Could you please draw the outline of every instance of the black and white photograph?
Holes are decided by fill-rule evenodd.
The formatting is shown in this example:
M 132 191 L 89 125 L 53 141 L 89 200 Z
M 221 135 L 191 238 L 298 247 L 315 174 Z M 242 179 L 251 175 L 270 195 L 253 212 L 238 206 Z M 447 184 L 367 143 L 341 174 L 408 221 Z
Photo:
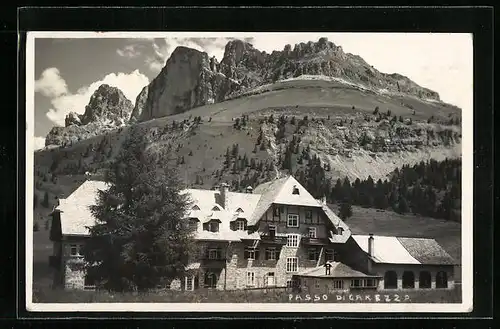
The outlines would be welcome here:
M 320 312 L 467 312 L 472 310 L 473 39 L 470 33 L 181 32 L 28 32 L 26 50 L 26 292 L 27 308 L 31 311 Z

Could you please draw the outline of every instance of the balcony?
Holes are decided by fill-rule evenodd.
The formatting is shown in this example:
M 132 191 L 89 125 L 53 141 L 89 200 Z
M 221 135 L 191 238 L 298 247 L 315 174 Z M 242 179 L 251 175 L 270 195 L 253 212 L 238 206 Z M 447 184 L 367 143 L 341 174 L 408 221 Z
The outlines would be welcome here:
M 302 237 L 301 242 L 301 243 L 305 245 L 318 246 L 325 246 L 330 244 L 329 240 L 327 239 L 318 238 L 306 237 Z
M 280 245 L 281 246 L 286 245 L 287 241 L 287 237 L 285 236 L 275 236 L 266 234 L 261 236 L 261 243 L 264 244 Z
M 200 259 L 200 263 L 202 263 L 204 267 L 208 267 L 217 268 L 224 267 L 226 263 L 226 259 L 222 257 L 216 258 L 210 258 L 206 256 L 205 256 Z

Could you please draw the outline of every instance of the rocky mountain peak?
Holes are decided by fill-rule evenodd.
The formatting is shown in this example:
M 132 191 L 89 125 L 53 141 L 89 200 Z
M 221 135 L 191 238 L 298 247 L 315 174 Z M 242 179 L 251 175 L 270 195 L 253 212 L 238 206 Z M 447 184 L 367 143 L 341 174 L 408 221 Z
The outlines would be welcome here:
M 70 112 L 65 118 L 65 127 L 54 127 L 49 133 L 46 138 L 46 145 L 62 145 L 69 142 L 73 142 L 91 137 L 124 125 L 128 123 L 133 109 L 133 105 L 131 101 L 127 99 L 123 92 L 118 88 L 105 84 L 101 84 L 91 96 L 83 114 L 78 114 L 75 112 Z
M 80 117 L 82 126 L 92 122 L 109 120 L 119 126 L 123 120 L 128 121 L 133 108 L 132 101 L 128 100 L 121 90 L 115 87 L 110 86 L 106 84 L 103 84 L 93 93 L 88 104 L 85 108 L 84 114 Z

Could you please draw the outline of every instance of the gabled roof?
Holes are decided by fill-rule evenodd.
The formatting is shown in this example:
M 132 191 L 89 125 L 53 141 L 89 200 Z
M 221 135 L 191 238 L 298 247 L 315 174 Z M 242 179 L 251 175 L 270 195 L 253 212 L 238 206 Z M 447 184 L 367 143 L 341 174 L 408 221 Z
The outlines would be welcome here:
M 97 202 L 98 190 L 105 190 L 109 187 L 106 183 L 101 181 L 87 180 L 65 199 L 59 199 L 59 206 L 57 206 L 55 210 L 59 210 L 61 213 L 61 233 L 64 235 L 88 235 L 89 231 L 86 227 L 95 225 L 95 219 L 91 212 L 89 207 Z
M 298 272 L 298 276 L 310 277 L 327 278 L 331 277 L 332 278 L 358 278 L 377 277 L 372 275 L 366 274 L 359 271 L 353 269 L 347 265 L 343 263 L 339 262 L 328 262 L 331 266 L 329 275 L 326 274 L 326 270 L 324 265 L 309 269 L 308 269 L 299 273 Z
M 439 265 L 453 265 L 454 261 L 450 255 L 433 239 L 423 238 L 405 238 L 390 236 L 373 236 L 374 240 L 374 255 L 370 258 L 377 263 L 398 264 L 416 264 Z M 364 252 L 368 253 L 368 235 L 351 235 Z
M 322 206 L 292 175 L 264 183 L 256 187 L 253 194 L 261 194 L 261 197 L 249 221 L 249 225 L 255 225 L 269 208 L 274 203 L 279 204 L 303 206 L 318 207 Z M 299 190 L 299 194 L 292 194 L 294 187 L 295 187 Z
M 189 194 L 189 199 L 201 209 L 199 210 L 188 210 L 187 217 L 199 219 L 201 223 L 206 223 L 213 219 L 220 221 L 219 228 L 219 232 L 199 231 L 195 233 L 195 239 L 210 241 L 241 241 L 241 239 L 254 239 L 258 240 L 261 237 L 256 233 L 248 235 L 248 231 L 232 231 L 230 227 L 230 222 L 239 218 L 246 218 L 247 214 L 251 214 L 254 210 L 261 196 L 255 194 L 245 193 L 227 192 L 227 210 L 217 203 L 220 201 L 220 192 L 216 190 L 187 189 L 180 192 Z M 213 211 L 213 207 L 218 207 L 220 211 Z M 243 211 L 243 213 L 236 212 L 240 207 Z

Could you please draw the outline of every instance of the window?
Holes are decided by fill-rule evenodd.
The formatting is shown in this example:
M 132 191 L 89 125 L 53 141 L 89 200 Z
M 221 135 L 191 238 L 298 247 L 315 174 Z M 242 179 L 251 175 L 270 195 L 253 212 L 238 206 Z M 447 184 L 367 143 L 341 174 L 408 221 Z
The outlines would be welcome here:
M 277 252 L 276 248 L 267 248 L 265 252 L 265 259 L 268 260 L 277 260 Z
M 308 219 L 312 219 L 312 211 L 310 210 L 306 210 L 305 213 L 305 218 Z
M 254 248 L 250 247 L 247 247 L 245 250 L 245 256 L 244 258 L 248 260 L 253 260 L 258 259 L 258 250 Z
M 77 244 L 71 244 L 70 247 L 70 256 L 76 256 L 74 257 L 82 256 L 81 251 L 82 246 Z
M 320 288 L 320 281 L 319 280 L 315 280 L 315 288 L 318 289 Z
M 255 284 L 255 273 L 253 272 L 247 272 L 247 276 L 246 283 L 247 286 L 254 286 Z
M 319 260 L 320 251 L 316 248 L 310 248 L 308 251 L 308 259 L 311 261 L 315 261 Z
M 402 281 L 402 285 L 404 289 L 410 289 L 415 287 L 415 280 L 414 273 L 410 271 L 405 271 L 403 274 Z
M 192 210 L 200 210 L 199 206 L 198 205 L 194 205 L 192 208 Z
M 212 209 L 212 211 L 220 211 L 220 208 L 218 206 L 214 206 Z
M 244 220 L 240 220 L 236 222 L 236 227 L 238 231 L 244 231 L 246 227 L 245 222 Z
M 215 221 L 211 221 L 203 224 L 205 225 L 203 225 L 205 231 L 215 232 L 219 232 L 219 222 Z
M 426 271 L 421 271 L 419 277 L 419 288 L 431 288 L 431 276 L 430 272 Z
M 193 291 L 194 289 L 194 277 L 192 276 L 189 276 L 185 277 L 185 290 L 188 291 Z
M 298 186 L 294 186 L 292 192 L 293 195 L 299 195 L 300 193 L 298 188 L 296 187 Z
M 351 287 L 362 287 L 362 280 L 360 279 L 355 279 L 351 280 Z
M 365 286 L 368 287 L 376 287 L 377 283 L 378 282 L 374 279 L 366 279 L 365 281 L 364 279 Z
M 299 216 L 294 214 L 288 214 L 288 218 L 287 225 L 289 227 L 299 227 Z
M 309 239 L 310 238 L 316 238 L 316 227 L 309 227 L 308 232 Z
M 384 289 L 396 289 L 397 287 L 397 275 L 395 271 L 387 271 L 384 276 Z
M 268 286 L 274 286 L 276 285 L 275 280 L 275 273 L 273 272 L 268 272 L 265 278 L 265 285 Z
M 327 249 L 325 252 L 325 261 L 334 261 L 332 262 L 338 261 L 338 253 L 333 249 Z
M 333 288 L 336 289 L 344 289 L 343 286 L 344 281 L 342 280 L 333 280 Z
M 287 280 L 286 284 L 287 288 L 292 288 L 293 287 L 293 283 L 291 279 Z
M 208 251 L 208 259 L 215 260 L 222 259 L 221 250 L 218 248 L 209 248 Z
M 447 272 L 441 271 L 436 273 L 436 288 L 447 288 L 448 286 Z
M 276 234 L 276 226 L 274 225 L 269 225 L 268 229 L 269 231 L 269 235 L 271 238 L 275 238 Z
M 298 272 L 298 258 L 296 257 L 288 257 L 286 263 L 286 271 L 289 272 Z
M 342 227 L 338 227 L 337 229 L 337 233 L 338 235 L 342 235 L 344 230 Z
M 299 245 L 299 235 L 297 234 L 288 234 L 287 237 L 287 247 L 298 247 Z
M 239 208 L 235 211 L 238 213 L 240 213 L 245 212 L 241 209 L 243 208 Z

